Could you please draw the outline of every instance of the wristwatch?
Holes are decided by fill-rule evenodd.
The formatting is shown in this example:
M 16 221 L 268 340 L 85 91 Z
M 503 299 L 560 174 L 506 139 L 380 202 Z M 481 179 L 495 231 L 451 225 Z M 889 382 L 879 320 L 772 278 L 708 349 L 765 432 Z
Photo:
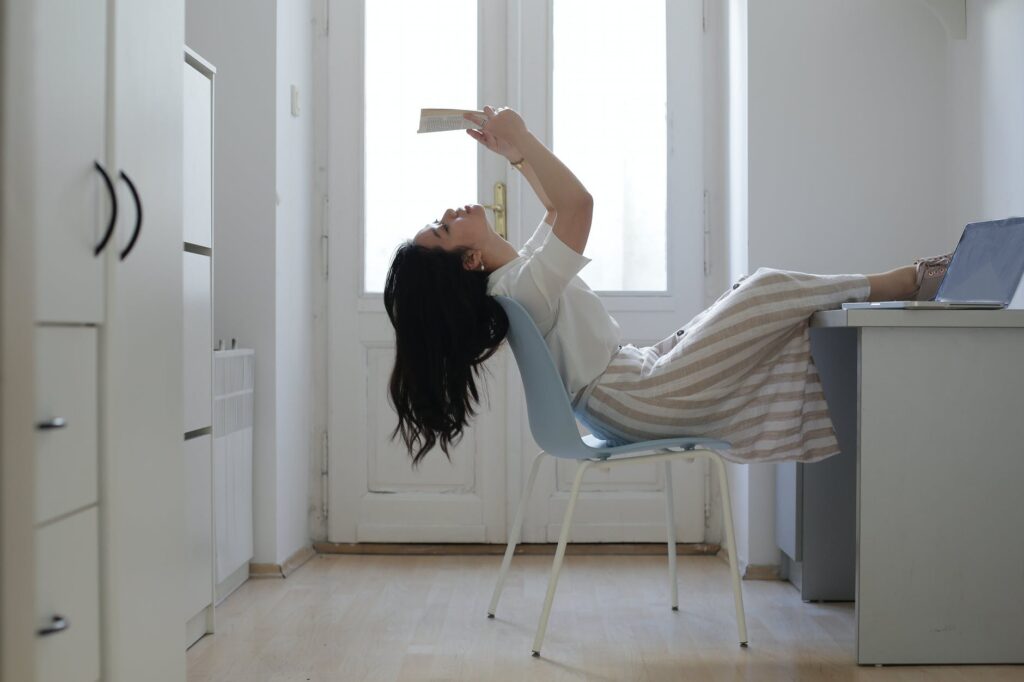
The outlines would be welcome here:
M 519 171 L 522 172 L 522 167 L 525 161 L 525 156 L 518 161 L 512 162 L 510 160 L 510 164 Z

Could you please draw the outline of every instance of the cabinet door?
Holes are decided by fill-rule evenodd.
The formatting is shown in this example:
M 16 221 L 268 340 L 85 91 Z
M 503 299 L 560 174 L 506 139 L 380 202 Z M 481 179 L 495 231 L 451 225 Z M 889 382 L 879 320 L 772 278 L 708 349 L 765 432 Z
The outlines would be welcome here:
M 184 195 L 184 242 L 212 248 L 212 81 L 187 63 L 184 66 Z
M 36 649 L 37 681 L 42 682 L 92 682 L 100 678 L 98 541 L 97 512 L 94 507 L 37 530 L 36 557 L 37 630 L 52 626 L 57 615 L 63 618 L 66 629 L 38 637 Z
M 183 269 L 184 287 L 184 433 L 212 426 L 212 323 L 211 260 L 209 256 L 185 252 Z
M 182 210 L 182 53 L 184 41 L 184 0 L 133 0 L 112 3 L 112 72 L 114 79 L 110 133 L 118 165 L 137 187 L 146 217 L 137 240 L 125 260 L 108 259 L 106 319 L 102 347 L 104 425 L 101 436 L 101 514 L 102 528 L 104 681 L 109 682 L 179 682 L 187 677 L 183 642 L 184 506 L 182 450 L 183 401 Z M 117 238 L 122 249 L 127 244 L 136 218 L 127 192 L 123 192 L 129 205 L 122 213 Z
M 212 494 L 212 436 L 206 435 L 184 441 L 185 476 L 185 519 L 186 531 L 185 616 L 190 619 L 213 602 L 213 517 Z
M 94 256 L 94 246 L 100 242 L 111 216 L 112 207 L 106 185 L 93 164 L 97 161 L 105 165 L 107 0 L 40 0 L 36 5 L 39 28 L 26 62 L 36 69 L 32 94 L 36 110 L 35 130 L 36 160 L 33 183 L 36 232 L 36 316 L 39 321 L 97 323 L 103 319 L 103 258 Z M 108 169 L 112 181 L 116 183 L 116 171 Z

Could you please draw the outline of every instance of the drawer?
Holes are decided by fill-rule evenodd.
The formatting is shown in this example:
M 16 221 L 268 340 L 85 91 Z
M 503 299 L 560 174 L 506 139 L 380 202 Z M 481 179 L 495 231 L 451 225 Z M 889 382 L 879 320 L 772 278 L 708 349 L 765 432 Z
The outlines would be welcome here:
M 90 327 L 39 327 L 36 331 L 37 432 L 36 489 L 36 522 L 40 523 L 97 502 L 98 417 L 97 350 L 97 329 Z M 38 426 L 60 418 L 63 424 L 59 429 Z
M 183 163 L 184 169 L 183 202 L 183 236 L 185 242 L 212 248 L 212 220 L 213 208 L 212 197 L 213 145 L 212 136 L 213 93 L 211 80 L 186 62 L 184 69 Z
M 211 257 L 188 252 L 183 253 L 183 263 L 183 368 L 184 422 L 183 429 L 185 433 L 212 426 L 212 371 L 213 361 L 211 271 Z
M 213 540 L 212 477 L 212 436 L 204 435 L 184 441 L 185 519 L 186 558 L 184 603 L 186 617 L 191 618 L 213 602 L 214 547 Z
M 67 629 L 46 635 L 36 635 L 36 679 L 40 682 L 94 682 L 100 678 L 98 538 L 97 509 L 93 507 L 39 529 L 36 533 L 36 631 L 51 626 L 55 615 L 63 617 Z

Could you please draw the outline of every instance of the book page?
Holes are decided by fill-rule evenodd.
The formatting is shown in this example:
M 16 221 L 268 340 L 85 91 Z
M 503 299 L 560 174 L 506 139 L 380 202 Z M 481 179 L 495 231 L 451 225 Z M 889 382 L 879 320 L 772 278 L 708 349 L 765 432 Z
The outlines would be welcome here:
M 425 108 L 421 110 L 418 133 L 425 133 L 478 128 L 477 124 L 463 118 L 463 114 L 472 113 L 483 115 L 482 111 L 455 109 L 435 109 Z

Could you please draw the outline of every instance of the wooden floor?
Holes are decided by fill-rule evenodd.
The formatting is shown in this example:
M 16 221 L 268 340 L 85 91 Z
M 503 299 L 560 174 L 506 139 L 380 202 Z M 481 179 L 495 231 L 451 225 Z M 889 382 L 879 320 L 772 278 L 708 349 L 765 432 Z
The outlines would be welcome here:
M 529 652 L 545 593 L 550 556 L 516 556 L 495 619 L 487 619 L 486 611 L 500 562 L 497 556 L 398 556 L 318 555 L 286 579 L 250 580 L 216 609 L 217 633 L 199 640 L 187 653 L 189 682 L 290 682 L 428 680 L 540 681 L 545 680 L 836 680 L 982 680 L 989 682 L 1024 680 L 1024 666 L 858 667 L 854 661 L 853 604 L 804 604 L 788 582 L 747 580 L 743 584 L 750 648 L 739 648 L 727 565 L 716 557 L 679 557 L 680 611 L 670 611 L 666 559 L 647 556 L 567 556 L 540 659 Z

